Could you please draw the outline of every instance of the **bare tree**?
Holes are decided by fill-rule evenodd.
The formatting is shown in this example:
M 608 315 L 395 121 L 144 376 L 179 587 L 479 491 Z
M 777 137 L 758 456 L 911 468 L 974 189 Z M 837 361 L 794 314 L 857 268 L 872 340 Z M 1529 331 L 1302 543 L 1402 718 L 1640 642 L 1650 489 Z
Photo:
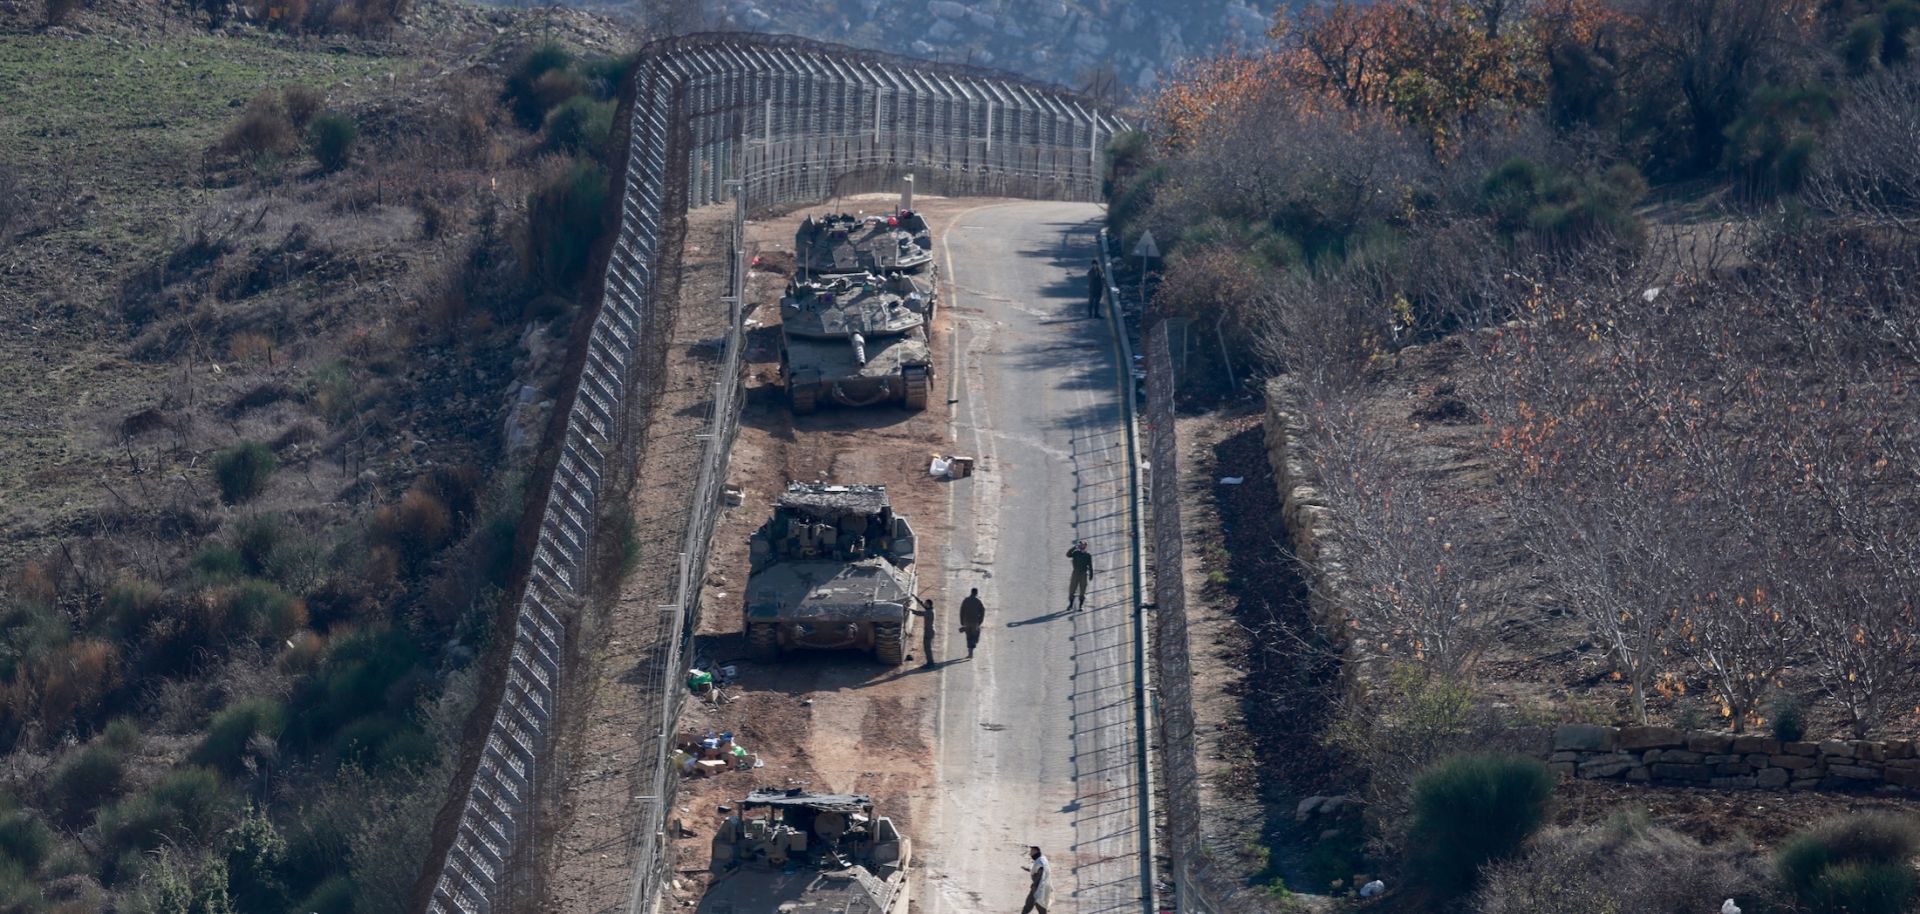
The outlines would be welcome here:
M 1849 99 L 1836 118 L 1831 134 L 1836 141 L 1823 144 L 1808 186 L 1807 198 L 1826 211 L 1894 226 L 1909 234 L 1920 230 L 1920 65 L 1910 65 L 1902 69 L 1879 74 L 1854 82 Z
M 1487 596 L 1466 553 L 1455 546 L 1456 524 L 1448 512 L 1429 501 L 1420 479 L 1393 453 L 1388 439 L 1355 408 L 1321 402 L 1309 415 L 1310 454 L 1335 527 L 1334 542 L 1321 551 L 1320 562 L 1337 566 L 1346 586 L 1341 592 L 1355 661 L 1383 660 L 1411 664 L 1452 682 L 1466 679 L 1489 642 Z

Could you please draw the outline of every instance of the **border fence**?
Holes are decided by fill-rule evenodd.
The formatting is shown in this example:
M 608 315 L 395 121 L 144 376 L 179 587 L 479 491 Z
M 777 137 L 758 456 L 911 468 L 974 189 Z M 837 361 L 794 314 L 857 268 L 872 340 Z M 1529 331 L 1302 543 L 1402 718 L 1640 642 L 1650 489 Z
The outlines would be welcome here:
M 635 783 L 652 785 L 625 813 L 632 820 L 630 914 L 648 911 L 666 880 L 668 812 L 679 784 L 666 763 L 684 692 L 678 680 L 691 662 L 707 553 L 742 402 L 743 300 L 746 288 L 744 222 L 748 211 L 894 187 L 909 174 L 929 193 L 1098 200 L 1105 142 L 1128 125 L 1081 97 L 1005 74 L 848 49 L 790 37 L 726 33 L 669 39 L 646 47 L 636 62 L 617 230 L 535 538 L 531 568 L 517 604 L 507 673 L 475 713 L 492 715 L 471 779 L 462 788 L 457 826 L 429 855 L 428 914 L 487 914 L 520 900 L 541 834 L 536 810 L 558 785 L 551 743 L 569 656 L 567 613 L 584 600 L 603 477 L 611 476 L 630 394 L 660 380 L 644 366 L 655 365 L 671 340 L 650 337 L 662 248 L 691 207 L 734 200 L 728 323 L 671 603 L 661 606 L 664 636 L 652 647 L 649 726 L 635 737 L 642 746 Z
M 1156 606 L 1156 629 L 1153 641 L 1161 776 L 1166 806 L 1164 825 L 1176 910 L 1182 914 L 1224 914 L 1234 909 L 1226 906 L 1239 886 L 1220 887 L 1210 875 L 1211 864 L 1205 852 L 1193 704 L 1186 597 L 1175 403 L 1175 379 L 1169 341 L 1169 321 L 1156 319 L 1148 328 L 1143 344 L 1146 365 L 1148 449 L 1152 469 L 1149 498 L 1153 532 L 1154 598 Z

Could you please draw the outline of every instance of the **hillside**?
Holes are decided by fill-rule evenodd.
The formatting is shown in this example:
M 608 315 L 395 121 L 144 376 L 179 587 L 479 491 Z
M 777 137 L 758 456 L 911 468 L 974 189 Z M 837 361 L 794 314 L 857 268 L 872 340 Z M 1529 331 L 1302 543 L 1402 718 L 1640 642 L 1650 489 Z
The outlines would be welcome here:
M 10 88 L 0 127 L 0 437 L 0 829 L 0 894 L 9 911 L 399 911 L 415 877 L 513 562 L 523 469 L 540 446 L 604 193 L 603 149 L 623 62 L 608 56 L 625 37 L 611 21 L 566 10 L 535 15 L 431 0 L 404 8 L 355 3 L 266 8 L 94 0 L 47 26 L 42 3 L 0 5 L 0 80 Z
M 897 3 L 874 0 L 716 0 L 704 15 L 689 15 L 684 27 L 718 27 L 793 34 L 889 52 L 1004 69 L 1033 78 L 1120 97 L 1135 96 L 1168 77 L 1184 59 L 1208 53 L 1224 45 L 1263 44 L 1277 0 L 1200 0 L 1188 3 L 1157 0 L 917 0 Z M 656 0 L 610 5 L 616 9 L 651 9 L 669 5 Z

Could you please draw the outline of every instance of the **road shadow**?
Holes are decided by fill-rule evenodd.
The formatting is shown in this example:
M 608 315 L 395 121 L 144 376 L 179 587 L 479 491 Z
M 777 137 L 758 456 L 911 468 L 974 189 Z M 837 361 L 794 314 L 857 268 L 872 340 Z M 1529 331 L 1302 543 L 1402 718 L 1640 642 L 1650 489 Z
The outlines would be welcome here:
M 764 661 L 750 658 L 743 634 L 731 633 L 722 635 L 700 635 L 695 638 L 696 667 L 701 661 L 712 665 L 698 668 L 715 670 L 732 665 L 737 674 L 730 688 L 797 695 L 813 692 L 857 689 L 935 670 L 958 660 L 941 661 L 929 668 L 917 660 L 918 650 L 911 652 L 909 661 L 897 666 L 889 666 L 876 661 L 871 653 L 851 650 L 811 650 L 783 652 L 776 660 Z
M 1070 618 L 1075 614 L 1075 610 L 1069 609 L 1063 609 L 1056 612 L 1031 617 L 1006 623 L 1005 627 L 1009 629 L 1033 625 L 1039 625 Z

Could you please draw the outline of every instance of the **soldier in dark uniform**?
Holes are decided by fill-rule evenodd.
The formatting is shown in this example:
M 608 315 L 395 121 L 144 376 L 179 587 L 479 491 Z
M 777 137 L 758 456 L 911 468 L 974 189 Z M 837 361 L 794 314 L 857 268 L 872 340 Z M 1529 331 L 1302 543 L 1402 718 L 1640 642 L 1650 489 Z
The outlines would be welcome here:
M 1101 303 L 1105 287 L 1105 280 L 1098 259 L 1094 259 L 1087 274 L 1088 282 L 1088 316 L 1092 318 L 1099 318 L 1101 314 Z
M 934 651 L 934 643 L 936 623 L 934 604 L 929 599 L 920 599 L 923 609 L 913 611 L 915 615 L 922 617 L 925 621 L 922 633 L 924 660 L 922 666 L 931 666 L 935 664 Z
M 978 588 L 973 588 L 969 596 L 963 600 L 960 610 L 960 623 L 959 630 L 965 635 L 969 660 L 973 657 L 984 621 L 985 606 L 978 596 Z
M 1076 542 L 1065 555 L 1071 562 L 1069 609 L 1073 608 L 1076 602 L 1084 609 L 1085 592 L 1093 574 L 1092 556 L 1084 539 Z

